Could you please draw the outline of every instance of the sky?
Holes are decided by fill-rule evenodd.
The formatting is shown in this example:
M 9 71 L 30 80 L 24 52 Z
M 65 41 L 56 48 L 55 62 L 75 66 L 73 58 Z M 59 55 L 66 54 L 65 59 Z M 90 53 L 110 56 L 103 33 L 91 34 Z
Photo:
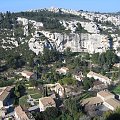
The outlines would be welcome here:
M 116 12 L 120 11 L 120 0 L 0 0 L 0 12 L 4 12 L 8 11 L 15 12 L 28 10 L 35 9 L 47 8 L 54 7 L 64 8 L 68 9 L 79 10 L 89 11 L 104 12 Z

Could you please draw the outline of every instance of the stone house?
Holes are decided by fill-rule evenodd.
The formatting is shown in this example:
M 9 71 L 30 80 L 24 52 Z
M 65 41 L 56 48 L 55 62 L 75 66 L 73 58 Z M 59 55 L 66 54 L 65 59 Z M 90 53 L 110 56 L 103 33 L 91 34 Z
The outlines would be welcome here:
M 85 105 L 89 106 L 93 106 L 94 104 L 94 106 L 103 105 L 108 108 L 108 109 L 113 111 L 117 109 L 119 106 L 120 108 L 120 100 L 119 102 L 116 98 L 115 100 L 115 95 L 111 93 L 108 91 L 101 91 L 99 92 L 98 92 L 96 97 L 87 98 L 82 100 L 81 103 L 82 106 L 87 106 Z
M 14 112 L 15 118 L 15 120 L 35 120 L 31 113 L 27 111 L 24 111 L 20 105 L 16 107 L 15 110 L 15 114 Z
M 27 79 L 29 79 L 27 80 L 31 79 L 37 80 L 37 74 L 29 71 L 24 70 L 24 71 L 21 72 L 21 75 Z
M 62 74 L 66 75 L 69 71 L 70 70 L 66 67 L 60 67 L 62 68 L 57 68 L 56 71 L 57 72 L 60 74 Z
M 110 79 L 107 77 L 100 74 L 96 73 L 92 71 L 90 71 L 87 75 L 87 77 L 92 78 L 92 77 L 96 80 L 98 80 L 102 82 L 106 85 L 110 85 L 111 83 L 111 79 Z
M 56 107 L 56 104 L 53 98 L 51 97 L 44 97 L 39 99 L 39 104 L 40 112 L 43 111 L 47 110 L 46 109 L 46 108 L 51 107 Z

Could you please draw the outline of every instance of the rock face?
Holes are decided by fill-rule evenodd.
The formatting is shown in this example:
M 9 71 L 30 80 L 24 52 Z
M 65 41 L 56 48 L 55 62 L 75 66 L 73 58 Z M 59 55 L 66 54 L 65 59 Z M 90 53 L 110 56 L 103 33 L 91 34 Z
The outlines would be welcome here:
M 100 33 L 100 31 L 98 27 L 95 23 L 96 22 L 82 22 L 74 20 L 75 21 L 60 21 L 61 25 L 62 23 L 63 25 L 66 29 L 67 30 L 71 30 L 72 34 L 73 33 L 75 32 L 77 27 L 77 23 L 80 23 L 83 28 L 90 33 L 95 33 L 93 34 Z
M 84 33 L 79 34 L 73 33 L 68 34 L 64 33 L 52 33 L 48 31 L 39 31 L 39 33 L 42 33 L 47 39 L 43 41 L 40 40 L 38 35 L 35 35 L 39 38 L 31 38 L 28 43 L 31 50 L 35 52 L 37 55 L 40 52 L 42 52 L 44 47 L 47 47 L 51 49 L 56 49 L 61 52 L 63 52 L 67 47 L 71 48 L 71 51 L 74 52 L 83 52 L 94 53 L 98 52 L 100 53 L 104 52 L 108 49 L 110 48 L 110 41 L 107 35 L 94 34 Z M 113 47 L 116 51 L 120 44 L 120 37 L 116 36 L 118 35 L 113 35 Z M 119 51 L 115 52 L 119 55 L 120 54 Z
M 98 52 L 104 52 L 110 47 L 109 43 L 109 39 L 106 37 L 108 36 L 97 34 L 82 33 L 80 34 L 73 33 L 67 34 L 56 33 L 52 33 L 45 31 L 38 31 L 41 32 L 43 34 L 53 42 L 51 45 L 54 45 L 56 49 L 60 51 L 61 52 L 62 52 L 68 47 L 70 47 L 73 52 L 87 52 L 91 53 Z M 104 45 L 103 43 L 104 41 Z
M 116 16 L 109 14 L 105 13 L 103 14 L 92 12 L 81 11 L 77 11 L 69 9 L 57 8 L 52 7 L 49 9 L 48 10 L 52 12 L 57 13 L 61 12 L 62 13 L 71 14 L 79 16 L 82 16 L 87 19 L 91 21 L 95 21 L 93 20 L 96 19 L 99 21 L 104 22 L 108 21 L 112 23 L 116 26 L 120 26 L 120 15 L 116 15 Z
M 50 41 L 46 39 L 47 40 L 41 41 L 40 39 L 36 38 L 31 38 L 28 42 L 29 49 L 33 51 L 35 53 L 37 54 L 35 55 L 38 55 L 40 51 L 41 54 L 44 48 L 55 49 L 54 45 L 55 44 Z
M 28 19 L 24 18 L 18 17 L 17 21 L 20 22 L 22 22 L 23 27 L 24 31 L 24 35 L 28 36 Z
M 111 47 L 116 50 L 116 54 L 120 56 L 120 33 L 115 33 L 120 30 L 120 15 L 114 15 L 106 14 L 94 13 L 90 12 L 78 11 L 63 9 L 55 8 L 51 8 L 46 10 L 53 12 L 54 13 L 62 13 L 75 15 L 80 17 L 80 21 L 79 19 L 62 20 L 64 19 L 59 20 L 60 24 L 64 26 L 65 30 L 69 30 L 70 32 L 69 33 L 65 32 L 58 33 L 54 31 L 54 32 L 49 31 L 44 28 L 44 24 L 41 22 L 39 22 L 25 18 L 18 17 L 17 21 L 20 25 L 21 24 L 24 31 L 24 36 L 27 36 L 27 40 L 26 38 L 22 38 L 20 37 L 18 42 L 14 40 L 16 40 L 16 38 L 7 38 L 1 39 L 2 47 L 2 48 L 6 49 L 9 48 L 11 49 L 17 47 L 21 44 L 27 43 L 29 47 L 30 51 L 31 50 L 38 55 L 40 51 L 41 53 L 45 47 L 49 48 L 50 49 L 56 49 L 61 52 L 63 52 L 67 47 L 71 48 L 71 51 L 76 52 L 84 52 L 93 53 L 100 52 L 100 53 L 104 52 Z M 78 26 L 78 22 L 81 26 L 86 32 L 77 33 L 76 30 Z M 106 25 L 105 23 L 106 21 L 112 23 L 113 26 Z M 29 23 L 31 26 L 32 30 L 30 33 L 29 30 Z M 112 36 L 112 41 L 109 39 L 108 34 Z M 107 34 L 105 33 L 107 30 Z M 7 46 L 4 45 L 7 44 Z M 98 21 L 100 22 L 95 22 Z

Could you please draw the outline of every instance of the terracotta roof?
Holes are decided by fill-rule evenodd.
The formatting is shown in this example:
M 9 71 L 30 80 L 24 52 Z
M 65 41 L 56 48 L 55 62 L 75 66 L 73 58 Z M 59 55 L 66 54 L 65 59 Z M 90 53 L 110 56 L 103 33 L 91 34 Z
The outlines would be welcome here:
M 107 91 L 101 91 L 96 94 L 98 94 L 103 97 L 108 97 L 106 96 L 115 95 Z
M 120 101 L 117 100 L 113 98 L 106 100 L 105 102 L 109 104 L 110 105 L 115 109 L 118 107 L 120 107 Z
M 49 97 L 42 97 L 44 98 L 40 98 L 39 101 L 41 101 L 44 106 L 47 106 L 52 105 L 50 106 L 55 105 L 55 100 L 54 102 L 53 98 Z
M 102 103 L 103 101 L 101 98 L 97 97 L 90 97 L 92 98 L 87 98 L 82 100 L 82 105 L 86 105 L 86 104 L 90 105 L 99 104 L 97 103 Z
M 9 94 L 11 89 L 14 87 L 12 86 L 8 86 L 6 87 L 2 88 L 4 89 L 0 89 L 2 90 L 0 96 L 0 101 L 4 101 Z
M 26 114 L 21 107 L 22 106 L 17 106 L 15 109 L 15 111 L 17 115 L 20 119 L 21 120 L 29 120 L 28 116 Z
M 9 92 L 5 91 L 0 95 L 0 101 L 4 101 L 9 94 Z
M 93 76 L 98 76 L 96 77 L 102 78 L 106 80 L 110 81 L 112 80 L 107 77 L 100 74 L 96 73 L 92 71 L 91 71 L 87 74 Z
M 35 73 L 31 72 L 25 70 L 21 72 L 24 73 L 29 76 L 33 75 Z

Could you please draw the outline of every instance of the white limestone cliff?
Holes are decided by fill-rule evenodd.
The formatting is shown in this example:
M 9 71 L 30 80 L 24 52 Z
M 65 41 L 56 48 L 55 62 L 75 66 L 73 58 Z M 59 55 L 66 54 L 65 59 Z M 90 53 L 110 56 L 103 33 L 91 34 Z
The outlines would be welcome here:
M 50 49 L 56 49 L 61 52 L 62 52 L 68 47 L 70 47 L 73 52 L 86 52 L 93 53 L 100 52 L 100 53 L 104 52 L 108 49 L 110 48 L 110 42 L 108 36 L 103 33 L 101 35 L 99 28 L 103 30 L 107 30 L 111 31 L 108 33 L 112 36 L 113 40 L 113 49 L 115 49 L 118 56 L 119 55 L 120 57 L 120 51 L 118 51 L 118 48 L 120 48 L 120 35 L 116 34 L 113 34 L 116 28 L 120 29 L 120 15 L 115 15 L 113 16 L 109 14 L 101 14 L 92 12 L 88 12 L 71 10 L 56 8 L 50 8 L 52 9 L 47 9 L 48 11 L 55 12 L 55 13 L 59 12 L 76 15 L 81 17 L 85 17 L 88 21 L 80 21 L 73 19 L 68 21 L 64 20 L 60 20 L 59 22 L 65 27 L 65 30 L 69 30 L 72 32 L 68 34 L 66 33 L 55 33 L 57 32 L 51 33 L 50 31 L 46 31 L 43 29 L 41 28 L 44 28 L 44 24 L 42 22 L 38 22 L 34 20 L 29 20 L 25 18 L 18 17 L 18 19 L 17 20 L 20 25 L 21 23 L 24 30 L 24 34 L 25 36 L 29 36 L 28 24 L 30 23 L 35 30 L 35 32 L 30 33 L 31 38 L 23 40 L 22 38 L 18 38 L 20 39 L 20 44 L 28 43 L 29 49 L 30 49 L 38 55 L 39 53 L 43 51 L 44 47 L 46 47 Z M 12 38 L 7 38 L 7 37 L 1 40 L 3 45 L 1 46 L 5 49 L 9 48 L 11 49 L 19 46 L 18 42 L 16 41 L 14 37 Z M 79 34 L 75 33 L 77 27 L 77 23 L 78 23 L 82 24 L 80 25 L 88 32 Z M 111 26 L 106 26 L 102 24 L 98 23 L 97 23 L 93 20 L 96 19 L 99 21 L 104 22 L 108 21 L 114 24 L 114 28 Z M 38 33 L 40 33 L 44 35 L 45 37 L 45 39 L 43 41 Z M 8 43 L 10 45 L 6 46 L 4 45 Z

